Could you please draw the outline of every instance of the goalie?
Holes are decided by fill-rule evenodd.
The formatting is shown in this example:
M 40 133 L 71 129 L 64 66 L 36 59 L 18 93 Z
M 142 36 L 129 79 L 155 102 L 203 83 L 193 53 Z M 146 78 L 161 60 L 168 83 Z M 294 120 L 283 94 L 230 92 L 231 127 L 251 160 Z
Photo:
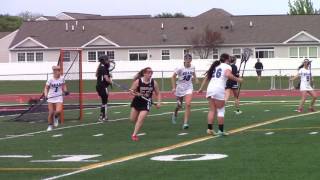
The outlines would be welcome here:
M 110 63 L 109 58 L 107 55 L 103 55 L 98 58 L 98 59 L 100 63 L 97 69 L 96 74 L 97 79 L 96 90 L 101 100 L 102 105 L 101 105 L 99 121 L 104 122 L 106 122 L 108 119 L 107 113 L 108 93 L 108 85 L 109 87 L 112 83 L 112 80 L 109 69 Z
M 63 95 L 69 95 L 69 93 L 66 86 L 64 78 L 62 77 L 61 76 L 60 66 L 53 66 L 52 68 L 53 72 L 53 76 L 52 78 L 47 80 L 44 90 L 44 95 L 47 100 L 48 104 L 48 112 L 49 110 L 48 117 L 48 126 L 47 131 L 52 131 L 53 127 L 57 127 L 59 125 L 59 121 L 63 106 Z

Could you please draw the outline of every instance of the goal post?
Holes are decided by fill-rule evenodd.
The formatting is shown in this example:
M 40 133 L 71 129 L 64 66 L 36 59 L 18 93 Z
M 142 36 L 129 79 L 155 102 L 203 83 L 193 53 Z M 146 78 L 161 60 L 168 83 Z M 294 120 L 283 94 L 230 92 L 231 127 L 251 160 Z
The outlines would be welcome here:
M 82 67 L 82 49 L 60 49 L 60 53 L 59 60 L 58 64 L 60 64 L 62 77 L 64 77 L 67 88 L 71 95 L 64 97 L 64 101 L 61 116 L 61 123 L 64 123 L 65 120 L 82 120 L 83 116 L 83 90 Z

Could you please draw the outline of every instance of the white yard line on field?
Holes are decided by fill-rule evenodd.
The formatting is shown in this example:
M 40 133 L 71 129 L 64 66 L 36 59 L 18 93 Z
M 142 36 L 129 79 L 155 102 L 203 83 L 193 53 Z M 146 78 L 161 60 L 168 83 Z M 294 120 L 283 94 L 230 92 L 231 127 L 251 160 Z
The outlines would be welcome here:
M 54 129 L 50 132 L 55 131 L 57 131 L 67 129 L 75 128 L 80 127 L 84 127 L 93 125 L 102 124 L 102 122 L 93 122 L 95 123 L 90 123 L 75 125 L 62 127 Z M 40 134 L 45 133 L 49 133 L 45 130 L 41 130 L 43 131 L 39 131 L 27 133 L 24 134 L 7 137 L 4 137 L 0 138 L 0 140 L 15 139 L 15 138 L 24 137 L 32 135 Z M 151 114 L 147 116 L 150 117 L 165 115 L 172 114 L 172 111 L 168 112 L 167 112 L 156 114 Z M 130 118 L 126 117 L 124 118 L 120 118 L 112 120 L 107 120 L 110 122 L 115 122 L 120 121 L 127 120 Z M 193 109 L 190 111 L 201 111 L 209 109 L 206 107 L 206 108 Z M 255 104 L 255 102 L 251 102 L 253 103 L 244 103 L 240 105 L 246 105 Z M 179 113 L 183 113 L 185 111 L 179 111 Z M 230 107 L 233 105 L 228 105 L 230 106 L 226 106 L 226 107 Z

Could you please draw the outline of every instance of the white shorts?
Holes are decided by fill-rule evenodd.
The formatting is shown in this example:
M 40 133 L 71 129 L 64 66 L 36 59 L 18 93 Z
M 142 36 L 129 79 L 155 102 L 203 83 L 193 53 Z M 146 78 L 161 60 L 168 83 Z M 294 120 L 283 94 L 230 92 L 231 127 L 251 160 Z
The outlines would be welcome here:
M 63 96 L 59 96 L 57 97 L 50 98 L 50 96 L 47 101 L 49 103 L 63 103 Z
M 176 87 L 175 96 L 179 97 L 183 97 L 189 94 L 192 94 L 193 92 L 193 87 L 190 87 L 186 88 L 182 86 L 177 85 L 179 86 Z
M 207 91 L 206 96 L 206 98 L 210 98 L 219 100 L 224 101 L 225 99 L 225 91 L 223 90 L 224 91 L 218 90 L 214 91 Z
M 301 84 L 300 87 L 300 91 L 313 91 L 314 89 L 309 85 L 305 85 Z

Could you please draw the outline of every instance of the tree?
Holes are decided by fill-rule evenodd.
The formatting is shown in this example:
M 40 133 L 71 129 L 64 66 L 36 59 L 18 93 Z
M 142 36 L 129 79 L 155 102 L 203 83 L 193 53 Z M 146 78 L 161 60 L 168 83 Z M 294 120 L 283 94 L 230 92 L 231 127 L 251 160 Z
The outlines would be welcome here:
M 293 3 L 291 3 L 291 0 L 289 0 L 289 10 L 288 14 L 291 15 L 308 15 L 317 14 L 318 12 L 314 7 L 312 1 L 310 0 L 293 0 Z
M 202 59 L 208 59 L 211 54 L 216 47 L 220 44 L 224 42 L 224 38 L 223 38 L 221 33 L 219 32 L 214 31 L 207 26 L 206 27 L 202 33 L 196 34 L 192 36 L 191 41 L 192 47 L 192 51 Z
M 29 11 L 24 11 L 22 12 L 21 12 L 17 15 L 20 17 L 25 21 L 28 21 L 37 19 L 37 18 L 42 16 L 42 14 L 38 13 L 33 13 Z
M 23 20 L 22 19 L 22 18 L 15 16 L 11 16 L 7 14 L 3 15 L 0 15 L 0 32 L 11 32 L 17 29 L 21 26 Z
M 180 12 L 178 13 L 173 13 L 175 14 L 171 13 L 169 13 L 165 12 L 154 16 L 156 18 L 180 18 L 189 17 Z

